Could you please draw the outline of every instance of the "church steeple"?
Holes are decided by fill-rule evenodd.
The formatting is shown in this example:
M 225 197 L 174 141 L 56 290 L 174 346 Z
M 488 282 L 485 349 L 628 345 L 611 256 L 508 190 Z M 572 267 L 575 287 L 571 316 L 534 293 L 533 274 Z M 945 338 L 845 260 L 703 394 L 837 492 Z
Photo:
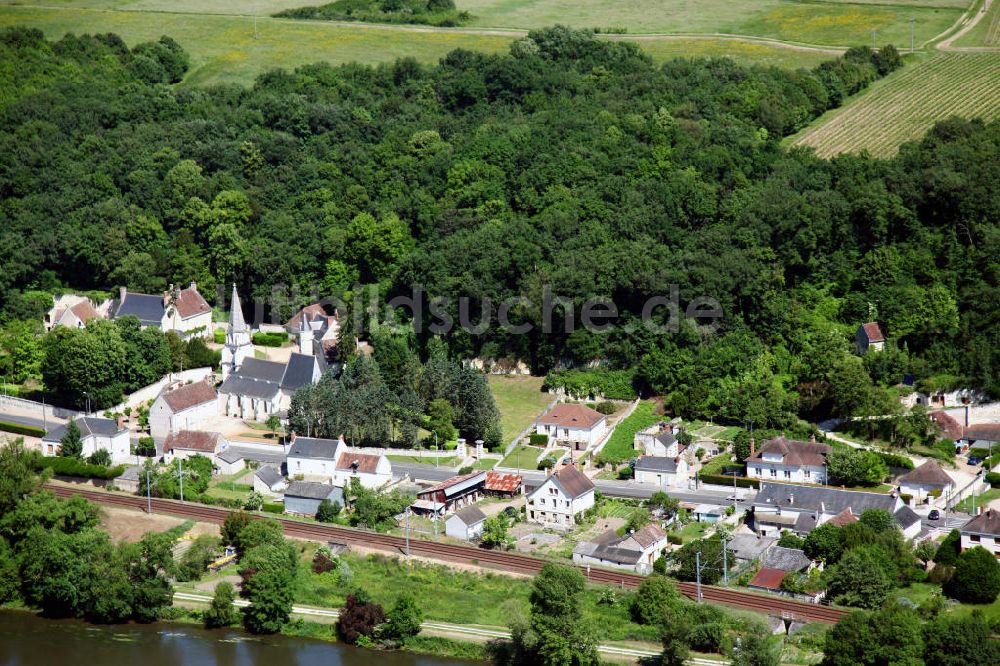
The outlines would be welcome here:
M 232 292 L 230 319 L 226 335 L 226 342 L 222 352 L 222 360 L 221 365 L 223 382 L 234 372 L 238 371 L 244 358 L 251 355 L 253 350 L 251 341 L 249 328 L 245 321 L 235 283 Z

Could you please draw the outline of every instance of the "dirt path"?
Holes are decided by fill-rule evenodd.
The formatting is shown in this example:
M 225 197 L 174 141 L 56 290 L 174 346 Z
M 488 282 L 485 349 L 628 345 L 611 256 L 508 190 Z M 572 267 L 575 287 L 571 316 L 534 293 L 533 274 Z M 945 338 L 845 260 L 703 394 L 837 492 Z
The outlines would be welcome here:
M 935 45 L 938 50 L 949 52 L 1000 52 L 1000 47 L 959 47 L 953 46 L 954 42 L 962 37 L 973 29 L 985 18 L 991 15 L 989 11 L 982 11 L 978 4 L 974 4 L 970 10 L 971 14 L 967 12 L 959 20 L 957 24 L 963 26 L 957 30 L 953 32 L 940 41 Z

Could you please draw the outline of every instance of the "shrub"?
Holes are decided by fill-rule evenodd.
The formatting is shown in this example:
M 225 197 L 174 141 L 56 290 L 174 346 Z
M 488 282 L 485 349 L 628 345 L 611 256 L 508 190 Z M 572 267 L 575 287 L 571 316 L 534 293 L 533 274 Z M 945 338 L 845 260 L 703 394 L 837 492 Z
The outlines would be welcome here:
M 312 561 L 312 572 L 318 574 L 334 571 L 338 568 L 338 561 L 331 554 L 329 550 L 325 548 L 320 548 L 316 552 Z
M 667 535 L 668 543 L 675 545 L 683 545 L 683 539 L 680 534 L 671 533 Z
M 252 335 L 252 341 L 254 345 L 272 347 L 280 347 L 288 341 L 288 335 L 285 333 L 279 333 L 257 332 Z
M 226 333 L 225 329 L 218 328 L 213 331 L 213 339 L 216 344 L 225 344 L 226 340 Z
M 156 448 L 155 443 L 152 437 L 140 437 L 135 448 L 135 455 L 147 457 L 156 457 Z
M 529 437 L 529 443 L 534 446 L 546 446 L 550 437 L 546 434 L 542 433 L 532 433 Z
M 472 466 L 464 466 L 458 470 L 458 475 L 463 475 L 468 474 L 474 471 L 474 467 Z
M 909 470 L 914 470 L 914 465 L 911 459 L 905 456 L 897 454 L 883 452 L 879 452 L 879 455 L 888 467 L 893 468 Z
M 549 469 L 555 466 L 556 462 L 555 457 L 548 455 L 540 461 L 537 466 L 538 470 Z
M 335 522 L 342 510 L 342 505 L 338 502 L 325 499 L 320 502 L 317 512 L 316 518 L 319 522 L 330 523 Z
M 31 426 L 1 421 L 0 422 L 0 431 L 10 432 L 10 433 L 40 438 L 45 435 L 45 430 L 43 429 Z
M 91 464 L 75 458 L 57 456 L 53 457 L 38 458 L 39 468 L 49 468 L 56 475 L 109 480 L 116 478 L 124 472 L 125 464 L 112 467 Z
M 900 495 L 901 500 L 907 505 L 910 505 L 913 498 L 912 494 L 902 493 Z
M 350 644 L 361 644 L 359 639 L 363 637 L 371 638 L 374 634 L 376 627 L 385 621 L 385 615 L 381 606 L 371 602 L 362 600 L 358 594 L 352 594 L 347 597 L 345 605 L 340 614 L 337 626 L 338 633 L 343 640 Z
M 1000 487 L 1000 473 L 994 472 L 990 472 L 985 475 L 985 480 L 993 487 Z
M 954 529 L 944 538 L 934 556 L 934 563 L 941 565 L 954 565 L 961 551 L 961 534 L 958 529 Z
M 649 625 L 657 625 L 665 620 L 668 609 L 679 602 L 680 596 L 673 582 L 661 575 L 654 575 L 646 578 L 640 585 L 629 607 L 629 613 L 635 623 Z
M 264 512 L 276 514 L 282 514 L 284 510 L 283 504 L 281 503 L 265 502 L 262 507 L 262 509 Z
M 945 595 L 965 603 L 986 604 L 994 602 L 1000 592 L 1000 564 L 992 553 L 979 546 L 964 551 L 958 556 L 953 576 L 944 586 Z
M 443 450 L 452 451 L 457 449 L 457 441 L 449 441 L 451 442 L 446 442 L 443 447 L 445 449 Z
M 699 474 L 699 479 L 702 483 L 718 485 L 724 485 L 732 486 L 734 482 L 733 477 L 727 477 L 722 475 L 706 474 Z M 736 477 L 735 483 L 737 487 L 758 489 L 760 484 L 759 480 L 745 477 Z
M 936 564 L 928 573 L 927 578 L 928 582 L 943 585 L 949 581 L 953 577 L 955 570 L 954 566 L 943 564 Z
M 610 401 L 602 401 L 596 404 L 595 410 L 604 415 L 609 415 L 614 413 L 617 409 L 617 405 Z
M 618 478 L 623 480 L 632 479 L 634 476 L 634 469 L 630 466 L 625 466 L 618 470 L 617 474 Z

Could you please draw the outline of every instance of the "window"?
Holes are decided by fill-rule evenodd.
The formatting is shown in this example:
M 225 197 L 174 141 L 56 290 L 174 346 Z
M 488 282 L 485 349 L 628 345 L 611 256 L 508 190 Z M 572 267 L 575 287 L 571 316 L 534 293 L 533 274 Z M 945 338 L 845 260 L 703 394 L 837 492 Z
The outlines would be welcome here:
M 785 470 L 784 473 L 784 478 L 786 479 L 790 479 L 791 477 L 791 471 L 787 470 Z
M 568 500 L 567 499 L 565 503 L 567 508 L 569 508 L 571 504 L 572 503 Z
M 809 470 L 805 470 L 804 473 L 804 477 L 808 479 L 809 478 L 811 478 L 811 471 Z
M 980 535 L 970 535 L 970 541 L 975 542 L 977 543 L 981 541 L 981 539 Z
M 770 476 L 773 478 L 777 476 L 777 470 L 773 469 L 771 469 L 770 472 Z

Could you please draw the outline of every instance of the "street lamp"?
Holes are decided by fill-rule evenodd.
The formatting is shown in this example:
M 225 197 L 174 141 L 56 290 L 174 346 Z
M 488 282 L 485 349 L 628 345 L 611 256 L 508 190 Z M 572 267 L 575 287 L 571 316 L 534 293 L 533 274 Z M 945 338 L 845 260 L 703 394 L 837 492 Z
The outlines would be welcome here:
M 90 399 L 89 392 L 85 391 L 83 393 L 86 399 L 86 415 L 89 416 L 90 414 Z

